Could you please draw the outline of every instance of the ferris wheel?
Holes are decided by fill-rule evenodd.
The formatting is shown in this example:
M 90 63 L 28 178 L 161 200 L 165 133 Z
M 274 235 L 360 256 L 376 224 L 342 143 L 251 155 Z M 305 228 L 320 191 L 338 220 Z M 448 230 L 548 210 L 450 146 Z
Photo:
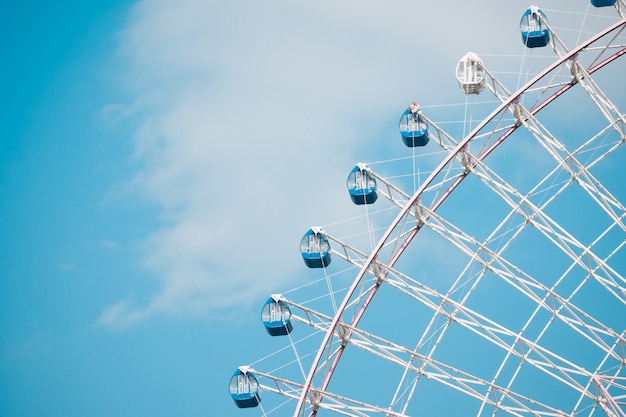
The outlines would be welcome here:
M 438 116 L 438 107 L 415 101 L 400 115 L 398 140 L 407 152 L 406 157 L 356 164 L 347 177 L 348 197 L 361 214 L 341 223 L 308 229 L 299 244 L 303 260 L 315 278 L 301 287 L 270 296 L 261 309 L 261 320 L 273 342 L 272 352 L 254 363 L 239 367 L 230 379 L 229 390 L 236 407 L 259 409 L 261 415 L 415 416 L 420 415 L 606 416 L 626 417 L 626 147 L 626 60 L 617 59 L 626 53 L 626 3 L 622 0 L 591 0 L 589 7 L 612 18 L 571 47 L 550 24 L 549 12 L 531 5 L 519 20 L 523 51 L 549 51 L 550 58 L 534 59 L 512 77 L 500 74 L 473 51 L 460 58 L 456 70 L 458 86 L 466 99 L 460 109 L 444 111 L 463 115 L 458 123 Z

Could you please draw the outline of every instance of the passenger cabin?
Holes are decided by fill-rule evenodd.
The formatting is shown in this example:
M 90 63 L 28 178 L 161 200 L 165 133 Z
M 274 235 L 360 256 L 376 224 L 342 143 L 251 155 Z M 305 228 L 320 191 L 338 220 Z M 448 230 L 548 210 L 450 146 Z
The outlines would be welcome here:
M 229 387 L 231 396 L 238 408 L 249 408 L 258 406 L 261 401 L 261 390 L 255 375 L 246 368 L 248 367 L 239 367 L 237 371 L 232 376 Z
M 272 295 L 265 303 L 262 309 L 261 317 L 267 332 L 272 336 L 278 336 L 287 335 L 292 331 L 293 327 L 291 320 L 291 312 L 288 305 L 283 301 L 282 301 L 278 295 Z
M 547 17 L 540 9 L 535 6 L 532 6 L 526 10 L 520 21 L 520 27 L 523 43 L 529 48 L 545 47 L 550 41 L 550 34 L 547 25 Z
M 405 145 L 409 147 L 425 146 L 429 142 L 428 129 L 428 125 L 418 111 L 418 113 L 412 113 L 408 108 L 402 115 L 399 122 L 399 127 L 402 139 Z
M 485 69 L 481 60 L 475 53 L 469 52 L 459 60 L 456 70 L 456 75 L 461 89 L 466 95 L 473 94 L 480 94 L 485 88 Z
M 376 189 L 376 179 L 372 176 L 371 171 L 367 165 L 359 162 L 352 170 L 349 174 L 347 180 L 347 188 L 351 199 L 356 205 L 371 204 L 377 200 L 378 195 Z
M 331 248 L 328 239 L 324 233 L 320 228 L 315 227 L 307 231 L 301 241 L 301 254 L 306 265 L 310 268 L 322 268 L 326 267 L 330 264 L 331 260 L 330 252 Z
M 615 5 L 616 1 L 617 0 L 591 0 L 591 4 L 596 7 L 606 7 Z

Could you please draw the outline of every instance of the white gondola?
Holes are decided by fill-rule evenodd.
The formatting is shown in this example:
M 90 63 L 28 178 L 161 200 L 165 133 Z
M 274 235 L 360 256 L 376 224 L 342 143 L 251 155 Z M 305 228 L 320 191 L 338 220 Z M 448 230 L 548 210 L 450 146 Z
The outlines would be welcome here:
M 473 94 L 480 94 L 485 88 L 485 70 L 481 59 L 474 52 L 470 52 L 461 58 L 457 65 L 456 71 L 456 75 L 460 88 L 466 95 Z

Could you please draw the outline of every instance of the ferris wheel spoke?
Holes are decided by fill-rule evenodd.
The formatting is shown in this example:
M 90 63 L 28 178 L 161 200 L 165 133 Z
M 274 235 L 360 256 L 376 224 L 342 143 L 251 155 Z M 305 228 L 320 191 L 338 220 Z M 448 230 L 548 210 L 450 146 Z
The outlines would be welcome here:
M 546 149 L 558 163 L 560 167 L 568 173 L 572 181 L 576 182 L 591 195 L 594 199 L 615 221 L 619 217 L 612 208 L 615 207 L 622 212 L 626 211 L 619 201 L 611 195 L 593 176 L 589 170 L 589 166 L 580 162 L 575 156 L 585 149 L 580 148 L 571 153 L 567 150 L 566 146 L 562 143 L 541 124 L 531 111 L 526 110 L 519 101 L 511 110 L 519 124 L 523 124 L 527 129 Z M 590 72 L 586 71 L 578 61 L 571 59 L 571 65 L 574 82 L 581 84 L 585 90 L 607 119 L 609 123 L 618 133 L 620 140 L 612 150 L 624 142 L 625 135 L 623 127 L 625 117 L 595 83 L 591 77 Z M 504 103 L 506 97 L 511 97 L 510 93 L 486 68 L 475 55 L 472 59 L 478 60 L 478 64 L 492 82 L 486 84 L 495 97 Z M 547 91 L 550 85 L 541 88 Z M 583 146 L 589 146 L 593 142 L 589 142 Z M 624 224 L 620 222 L 621 227 L 625 230 Z M 564 60 L 563 65 L 570 61 Z
M 509 332 L 504 328 L 491 323 L 485 324 L 480 322 L 476 317 L 471 317 L 475 314 L 468 311 L 466 308 L 455 303 L 451 300 L 440 296 L 440 299 L 430 304 L 433 309 L 439 309 L 442 300 L 453 307 L 449 311 L 456 311 L 455 315 L 450 314 L 448 318 L 465 327 L 477 332 L 488 339 L 493 343 L 500 345 L 503 349 L 514 350 L 511 346 L 505 343 L 497 334 L 505 334 L 512 338 L 520 338 L 516 335 Z M 563 364 L 557 365 L 552 361 L 536 362 L 528 358 L 524 358 L 527 362 L 540 368 L 552 368 L 561 370 L 565 368 Z M 351 338 L 351 342 L 363 348 L 373 351 L 373 346 L 379 346 L 377 354 L 381 355 L 380 345 L 372 342 L 364 343 L 361 337 L 361 343 L 355 343 Z M 389 350 L 385 349 L 384 351 L 387 358 L 399 364 L 404 363 L 396 357 L 389 354 Z M 364 331 L 354 328 L 349 328 L 350 335 L 364 335 Z M 393 346 L 391 343 L 387 342 L 387 346 L 392 346 L 395 350 L 402 349 L 397 346 Z M 425 294 L 432 294 L 433 290 L 427 289 L 422 292 Z M 469 319 L 459 317 L 462 310 Z M 517 354 L 522 361 L 522 354 L 516 351 Z M 527 345 L 531 346 L 533 342 L 525 341 Z M 419 294 L 421 291 L 414 292 L 412 294 Z M 423 360 L 428 360 L 424 357 L 419 358 Z M 375 338 L 379 342 L 383 339 Z M 415 354 L 405 350 L 406 353 Z
M 463 305 L 446 298 L 439 306 L 448 306 L 444 308 L 436 308 L 435 303 L 431 303 L 431 308 L 435 309 L 436 314 L 445 318 L 448 324 L 442 329 L 445 329 L 453 323 L 469 330 L 482 337 L 495 346 L 498 346 L 511 355 L 517 357 L 519 360 L 541 369 L 557 378 L 564 378 L 574 385 L 581 387 L 573 378 L 582 376 L 587 378 L 591 375 L 555 353 L 541 347 L 537 341 L 532 341 L 522 337 L 520 333 L 512 332 L 505 327 L 485 318 Z M 612 348 L 607 346 L 605 350 L 612 353 Z M 530 356 L 533 352 L 536 357 Z
M 395 411 L 389 408 L 385 408 L 371 404 L 328 391 L 322 391 L 318 389 L 311 389 L 307 401 L 308 406 L 313 410 L 324 409 L 330 410 L 342 415 L 358 417 L 367 417 L 372 415 L 371 413 L 383 414 L 386 416 L 407 417 L 403 414 Z M 292 399 L 298 399 L 303 391 L 303 384 L 277 377 L 273 374 L 252 370 L 259 377 L 267 379 L 270 383 L 261 384 L 261 388 L 265 391 L 271 392 Z
M 515 391 L 500 386 L 494 383 L 487 381 L 444 364 L 429 360 L 426 367 L 421 371 L 426 379 L 438 382 L 443 385 L 451 388 L 471 397 L 475 398 L 485 404 L 493 407 L 495 413 L 497 409 L 515 416 L 533 415 L 538 416 L 562 416 L 561 411 Z
M 500 402 L 499 406 L 495 401 L 486 401 L 491 405 L 511 412 L 520 411 L 549 415 L 553 415 L 549 407 L 534 402 L 532 409 L 528 404 L 521 408 L 528 400 L 522 395 L 501 387 L 475 376 L 439 362 L 430 357 L 418 353 L 360 329 L 346 326 L 351 335 L 350 344 L 405 368 L 417 374 L 433 380 L 479 399 L 484 399 L 485 390 L 498 393 L 514 402 L 518 407 L 505 406 Z M 567 367 L 562 364 L 557 364 L 543 355 L 543 360 L 531 359 L 523 349 L 517 350 L 501 341 L 502 348 L 515 351 L 519 358 L 553 376 L 583 392 L 582 386 L 566 374 Z M 453 318 L 460 326 L 466 326 L 475 320 L 461 320 L 458 316 Z M 323 398 L 338 396 L 326 392 L 316 391 Z M 560 370 L 567 378 L 558 376 L 553 370 Z M 408 355 L 409 360 L 398 357 L 398 353 Z M 571 368 L 568 372 L 576 374 L 581 371 Z M 392 415 L 401 415 L 401 413 L 393 413 L 389 410 L 382 410 Z M 369 408 L 370 411 L 380 412 L 381 408 Z M 520 336 L 510 334 L 511 338 Z M 468 327 L 476 327 L 475 323 Z M 499 328 L 502 332 L 507 330 Z M 533 350 L 529 345 L 528 350 Z M 535 350 L 541 350 L 536 346 Z M 539 411 L 542 407 L 545 411 Z
M 626 393 L 626 378 L 615 376 L 595 375 L 593 381 L 601 399 L 599 403 L 607 415 L 612 416 L 619 416 L 624 417 L 626 414 L 624 411 L 624 407 L 626 404 L 626 395 L 611 395 L 608 390 L 610 388 L 615 388 L 623 393 Z
M 625 279 L 609 267 L 605 261 L 592 252 L 595 241 L 586 246 L 572 236 L 554 220 L 545 213 L 546 202 L 540 208 L 531 202 L 529 196 L 536 191 L 536 186 L 525 198 L 512 186 L 499 177 L 482 162 L 475 160 L 474 164 L 474 172 L 481 181 L 487 185 L 523 219 L 523 223 L 532 225 L 541 232 L 577 264 L 614 293 L 614 295 L 626 303 L 626 291 L 624 287 Z M 608 230 L 616 225 L 622 227 L 626 212 L 619 201 L 615 200 L 621 212 L 619 215 L 611 211 L 613 222 L 596 240 L 600 239 Z M 554 195 L 545 198 L 549 201 L 553 200 L 555 196 L 563 192 L 565 188 L 557 189 Z M 508 217 L 495 229 L 497 230 L 509 221 Z M 605 273 L 599 276 L 600 271 Z M 591 194 L 594 198 L 596 194 Z
M 506 351 L 514 353 L 518 358 L 541 368 L 549 368 L 557 371 L 553 375 L 560 372 L 589 376 L 572 364 L 555 354 L 541 348 L 537 343 L 523 338 L 518 334 L 510 331 L 505 327 L 488 320 L 465 306 L 423 285 L 404 277 L 403 279 L 389 279 L 385 281 L 390 285 L 414 298 L 434 311 L 436 315 L 444 317 L 448 323 L 454 323 L 475 332 L 495 345 L 499 346 Z M 538 352 L 539 360 L 535 361 L 527 355 L 532 351 Z M 604 343 L 604 347 L 598 343 L 599 347 L 608 352 L 612 352 L 611 348 Z M 561 314 L 556 309 L 550 312 L 555 316 Z M 545 302 L 541 301 L 540 305 L 545 308 Z M 602 332 L 602 328 L 591 330 Z M 615 337 L 615 333 L 611 331 L 609 335 Z M 504 338 L 513 339 L 507 343 Z M 563 320 L 571 324 L 571 320 Z M 518 351 L 516 345 L 520 346 Z M 622 358 L 615 358 L 622 361 Z M 589 329 L 589 325 L 584 325 Z M 562 371 L 567 369 L 571 371 Z
M 596 343 L 602 342 L 602 338 L 598 336 L 593 336 L 595 332 L 602 329 L 596 328 L 585 323 L 578 318 L 574 319 L 564 317 L 561 312 L 556 310 L 552 312 L 554 314 L 570 325 L 579 325 L 592 335 L 591 338 Z M 569 380 L 571 384 L 571 378 L 567 377 L 567 372 L 562 370 L 566 368 L 562 364 L 558 365 L 551 361 L 532 361 L 527 358 L 526 361 L 540 368 L 547 368 L 559 370 L 558 372 L 565 373 L 566 377 L 564 380 Z M 484 264 L 487 268 L 490 264 L 493 270 L 493 260 L 498 260 L 502 263 L 498 255 L 495 254 L 483 246 L 478 250 L 470 249 L 464 250 L 469 254 L 480 253 L 481 251 L 484 253 L 490 253 L 492 260 Z M 475 242 L 475 239 L 464 234 L 462 231 L 458 230 L 455 239 L 459 239 L 459 237 L 466 242 Z M 571 311 L 568 303 L 562 299 L 556 298 L 560 303 L 559 311 L 565 307 Z M 455 228 L 449 224 L 447 224 L 440 229 L 448 233 Z M 549 293 L 550 290 L 538 284 L 535 279 L 534 284 L 542 288 L 545 293 Z M 433 213 L 428 213 L 428 216 L 431 220 L 440 218 Z M 525 346 L 531 346 L 528 351 L 535 349 L 530 342 L 526 341 Z M 529 291 L 528 293 L 532 298 L 534 295 L 534 291 Z M 429 303 L 434 308 L 438 308 L 436 303 Z M 513 349 L 509 346 L 505 348 L 510 351 Z M 604 344 L 603 349 L 607 349 L 606 343 Z M 427 293 L 432 293 L 432 290 L 427 290 Z M 544 300 L 537 304 L 545 303 L 545 298 Z M 466 324 L 472 322 L 462 322 Z M 496 339 L 491 339 L 492 343 Z M 579 384 L 577 389 L 581 389 Z M 420 301 L 425 302 L 422 298 Z M 509 271 L 509 275 L 513 275 Z M 456 319 L 458 323 L 458 317 Z
M 374 413 L 378 413 L 396 417 L 407 417 L 402 414 L 370 404 L 333 393 L 313 390 L 308 402 L 311 407 L 320 408 L 331 410 L 341 415 L 357 417 L 367 417 Z M 302 392 L 303 388 L 303 384 L 277 377 L 275 375 L 261 372 L 255 370 L 251 370 L 258 376 L 269 380 L 272 384 L 260 384 L 261 388 L 265 391 L 274 393 L 293 400 L 298 399 Z M 322 403 L 322 398 L 327 401 Z
M 603 349 L 608 351 L 609 347 L 600 335 L 615 337 L 615 333 L 612 329 L 602 326 L 600 321 L 596 320 L 585 314 L 581 309 L 577 308 L 568 300 L 554 293 L 555 288 L 549 288 L 536 279 L 525 274 L 518 268 L 508 262 L 499 254 L 483 244 L 479 244 L 473 237 L 466 235 L 463 231 L 444 221 L 441 217 L 431 213 L 431 222 L 427 225 L 457 246 L 471 258 L 471 262 L 479 263 L 483 268 L 484 273 L 490 271 L 504 280 L 541 306 L 560 318 L 564 322 L 575 328 L 591 341 Z M 563 315 L 562 309 L 567 310 L 571 316 Z M 550 307 L 550 305 L 559 306 L 561 307 Z
M 596 203 L 614 220 L 618 219 L 619 215 L 615 212 L 614 207 L 622 212 L 626 211 L 619 201 L 607 190 L 602 185 L 591 173 L 586 165 L 582 163 L 554 136 L 548 132 L 532 114 L 527 113 L 523 123 L 528 130 L 557 162 L 559 167 L 569 175 L 571 181 L 576 183 L 591 196 Z M 625 226 L 622 223 L 621 227 L 626 230 Z
M 626 125 L 624 122 L 624 116 L 622 116 L 613 123 L 601 130 L 586 143 L 574 151 L 572 155 L 577 155 L 585 153 L 601 153 L 599 155 L 591 154 L 596 157 L 593 159 L 589 158 L 585 164 L 587 169 L 591 169 L 623 145 L 626 141 Z M 619 131 L 620 140 L 612 143 L 610 142 L 606 143 L 602 138 L 612 129 Z
M 539 208 L 534 207 L 528 203 L 530 196 L 538 193 L 541 186 L 553 175 L 557 168 L 529 192 L 526 197 L 522 197 L 515 189 L 500 178 L 484 164 L 476 161 L 474 172 L 479 178 L 513 207 L 512 213 L 500 224 L 496 231 L 510 220 L 510 216 L 517 212 L 525 218 L 524 222 L 530 222 L 533 216 L 545 218 L 544 211 L 548 204 L 564 191 L 569 184 L 565 184 L 550 195 L 542 194 L 544 202 Z M 626 214 L 619 202 L 615 200 L 618 207 L 622 212 L 594 241 L 586 247 L 569 237 L 565 240 L 569 242 L 575 242 L 575 247 L 579 249 L 581 255 L 571 258 L 578 263 L 582 257 L 592 257 L 596 266 L 590 269 L 590 274 L 595 276 L 610 291 L 619 299 L 624 296 L 614 293 L 614 290 L 623 293 L 624 278 L 618 274 L 608 266 L 607 261 L 615 252 L 609 255 L 603 260 L 594 255 L 591 250 L 599 240 L 615 226 L 623 227 L 623 220 Z M 606 279 L 596 274 L 598 269 L 604 270 L 605 276 L 613 278 Z M 545 224 L 557 224 L 550 220 Z M 572 253 L 567 249 L 563 250 L 567 253 Z M 488 239 L 493 239 L 494 232 Z M 512 242 L 512 236 L 508 242 Z M 552 230 L 549 226 L 547 230 Z
M 590 98 L 607 120 L 610 126 L 616 131 L 619 136 L 623 140 L 625 136 L 624 127 L 626 120 L 624 116 L 604 91 L 600 88 L 587 70 L 575 60 L 572 61 L 572 71 L 574 74 L 575 81 L 579 83 Z

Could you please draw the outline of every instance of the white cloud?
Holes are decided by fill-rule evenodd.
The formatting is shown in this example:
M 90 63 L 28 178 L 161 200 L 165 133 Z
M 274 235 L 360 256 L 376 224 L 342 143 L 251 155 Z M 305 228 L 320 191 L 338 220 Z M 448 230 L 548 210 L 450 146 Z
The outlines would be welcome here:
M 118 243 L 114 241 L 108 240 L 103 240 L 102 242 L 101 240 L 100 246 L 104 249 L 114 249 L 118 247 Z
M 102 313 L 97 322 L 97 324 L 112 328 L 118 328 L 116 329 L 125 328 L 135 324 L 144 318 L 150 313 L 147 308 L 143 311 L 139 311 L 127 301 L 121 301 L 111 306 Z
M 135 157 L 143 164 L 133 181 L 136 190 L 163 209 L 163 226 L 146 239 L 143 264 L 161 278 L 161 287 L 146 305 L 135 305 L 129 300 L 117 302 L 103 313 L 99 323 L 112 327 L 136 323 L 155 314 L 176 315 L 205 315 L 227 310 L 241 300 L 268 294 L 268 287 L 285 287 L 302 266 L 297 250 L 298 239 L 312 224 L 325 224 L 346 215 L 344 182 L 357 157 L 368 154 L 368 145 L 380 147 L 384 140 L 397 140 L 395 129 L 387 136 L 407 101 L 422 96 L 445 102 L 438 92 L 443 84 L 455 85 L 454 64 L 474 43 L 482 42 L 486 51 L 517 36 L 517 19 L 526 6 L 509 4 L 495 11 L 472 2 L 457 1 L 457 13 L 449 12 L 449 2 L 425 5 L 407 1 L 375 2 L 313 2 L 268 1 L 210 2 L 191 0 L 175 2 L 145 0 L 137 4 L 121 37 L 121 56 L 128 62 L 127 85 L 134 98 L 132 104 L 110 106 L 107 111 L 133 118 L 139 125 L 134 133 Z M 486 12 L 509 16 L 513 8 L 513 23 L 489 21 L 491 29 L 512 28 L 495 37 L 474 23 L 490 18 Z M 449 74 L 441 75 L 443 67 L 449 67 Z
M 67 272 L 68 271 L 74 271 L 76 268 L 76 264 L 72 262 L 67 261 L 60 263 L 60 269 Z

